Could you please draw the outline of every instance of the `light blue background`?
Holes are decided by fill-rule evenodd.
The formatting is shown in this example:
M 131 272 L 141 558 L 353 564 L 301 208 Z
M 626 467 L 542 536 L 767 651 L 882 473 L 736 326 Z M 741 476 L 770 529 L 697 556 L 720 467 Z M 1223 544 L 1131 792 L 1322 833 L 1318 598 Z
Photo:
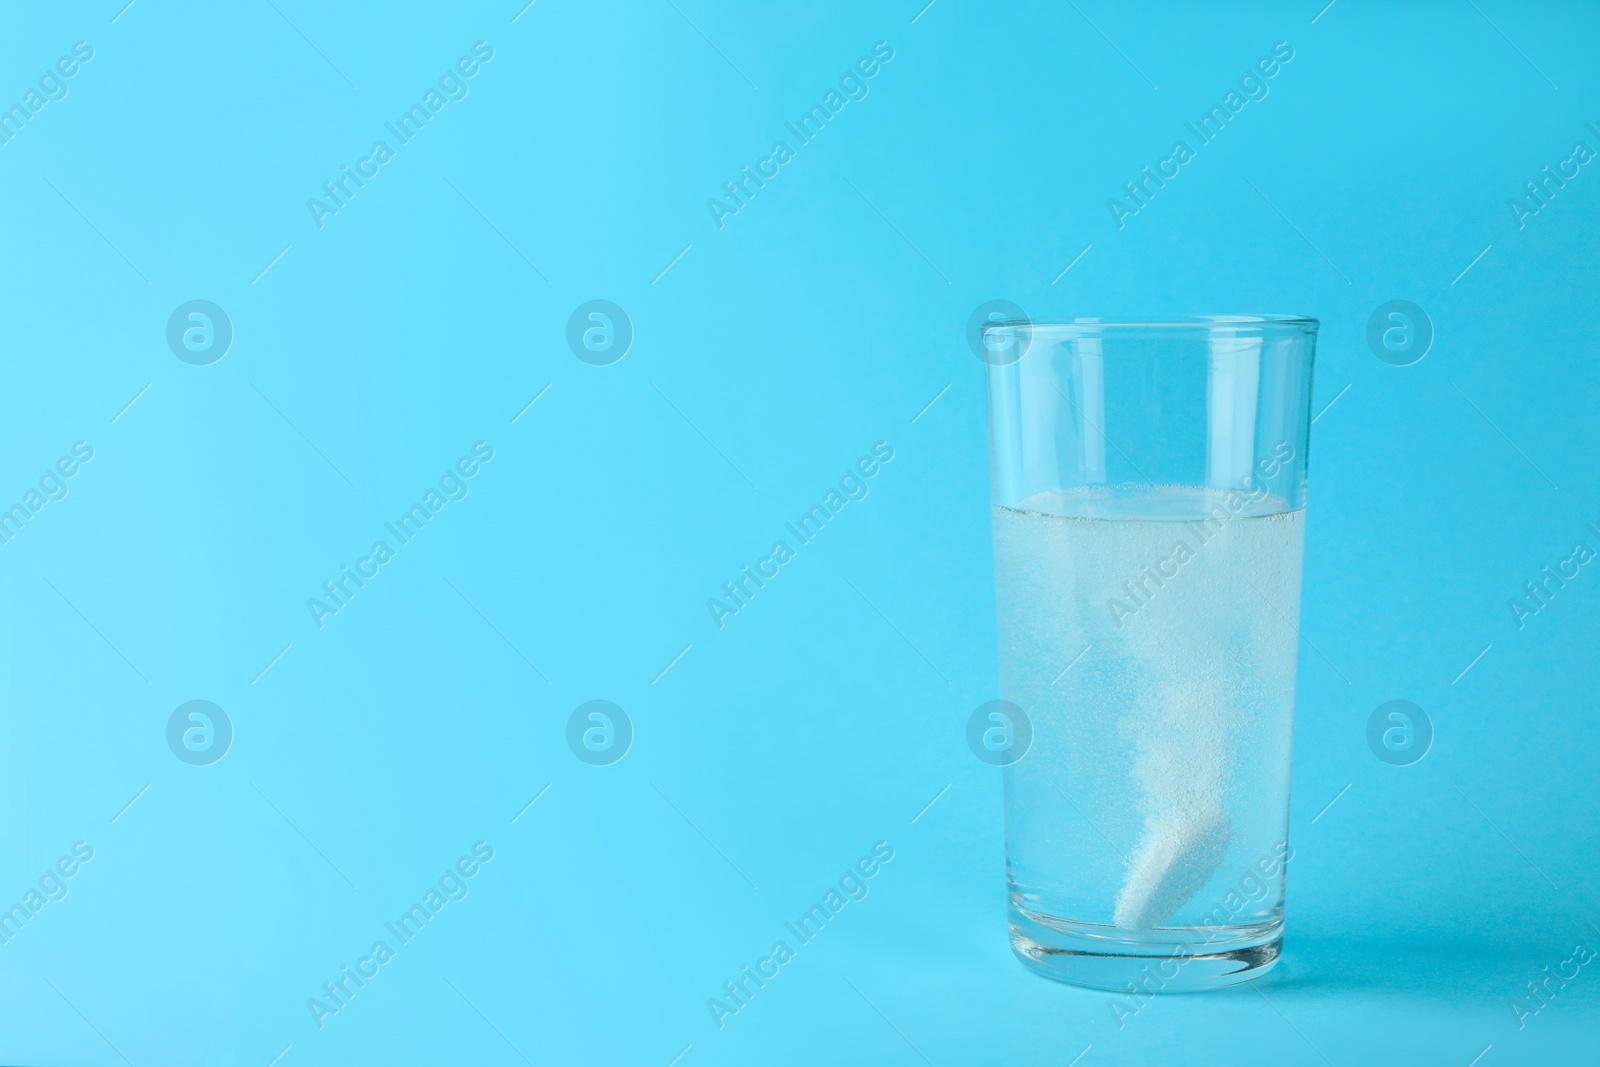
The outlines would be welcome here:
M 0 100 L 17 100 L 79 39 L 95 56 L 0 153 L 4 222 L 0 496 L 8 507 L 80 439 L 96 453 L 1 551 L 0 903 L 10 904 L 79 839 L 96 855 L 0 952 L 0 1063 L 19 1064 L 673 1063 L 1102 1063 L 1571 1063 L 1600 1029 L 1600 964 L 1588 967 L 1519 1031 L 1509 1000 L 1582 941 L 1600 948 L 1596 693 L 1600 574 L 1588 566 L 1519 631 L 1505 602 L 1600 523 L 1595 356 L 1600 164 L 1591 163 L 1519 230 L 1506 201 L 1600 125 L 1600 13 L 1583 5 L 1304 3 L 1214 8 L 1067 3 L 740 4 L 702 0 L 414 5 L 112 1 L 9 9 L 0 38 Z M 1118 1031 L 1105 997 L 1028 975 L 1006 946 L 998 773 L 966 750 L 964 722 L 996 688 L 983 379 L 961 335 L 974 306 L 1002 296 L 1042 316 L 1298 311 L 1321 322 L 1313 428 L 1286 959 L 1259 987 L 1155 1001 Z M 719 632 L 704 604 L 880 440 L 896 451 L 870 487 Z M 496 458 L 321 631 L 304 605 L 480 439 Z M 705 1006 L 878 840 L 896 857 L 724 1030 Z M 496 857 L 320 1031 L 305 1004 L 479 839 Z M 720 231 L 705 204 L 881 40 L 895 51 L 869 87 Z M 305 204 L 480 39 L 495 57 L 323 230 Z M 1295 59 L 1121 231 L 1105 205 L 1280 40 Z M 571 310 L 596 297 L 624 306 L 637 333 L 626 359 L 603 369 L 578 361 L 563 340 Z M 1423 705 L 1438 734 L 1423 762 L 1390 768 L 1366 748 L 1368 714 L 1395 697 Z M 182 764 L 165 745 L 167 716 L 191 698 L 217 702 L 235 725 L 232 751 L 209 768 Z M 565 747 L 567 715 L 596 697 L 626 708 L 637 735 L 621 763 L 592 768 Z M 1425 307 L 1437 337 L 1420 364 L 1386 366 L 1365 345 L 1367 316 L 1396 297 Z M 167 316 L 191 298 L 225 307 L 236 337 L 220 363 L 190 367 L 165 346 Z

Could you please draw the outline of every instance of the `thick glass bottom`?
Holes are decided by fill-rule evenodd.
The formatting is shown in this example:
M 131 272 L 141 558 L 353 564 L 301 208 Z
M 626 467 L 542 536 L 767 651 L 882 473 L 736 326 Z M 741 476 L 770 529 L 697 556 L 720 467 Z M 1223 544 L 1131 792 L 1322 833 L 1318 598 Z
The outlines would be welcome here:
M 1140 996 L 1168 992 L 1188 992 L 1229 986 L 1259 978 L 1275 965 L 1281 952 L 1282 921 L 1238 927 L 1173 928 L 1149 931 L 1128 931 L 1110 925 L 1083 923 L 1030 913 L 1013 901 L 1010 908 L 1010 934 L 1013 951 L 1028 968 L 1055 981 Z

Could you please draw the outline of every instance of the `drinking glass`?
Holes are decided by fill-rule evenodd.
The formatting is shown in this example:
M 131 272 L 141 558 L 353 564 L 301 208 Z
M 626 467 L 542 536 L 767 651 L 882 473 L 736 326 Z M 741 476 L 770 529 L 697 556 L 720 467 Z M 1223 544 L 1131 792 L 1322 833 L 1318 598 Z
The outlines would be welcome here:
M 1001 709 L 1005 737 L 1031 737 L 1026 751 L 1003 763 L 1010 934 L 1014 951 L 1027 966 L 1054 979 L 1127 992 L 1195 990 L 1259 977 L 1278 959 L 1282 935 L 1291 752 L 1315 319 L 1291 316 L 1207 316 L 1168 321 L 994 321 L 982 327 L 989 414 Z

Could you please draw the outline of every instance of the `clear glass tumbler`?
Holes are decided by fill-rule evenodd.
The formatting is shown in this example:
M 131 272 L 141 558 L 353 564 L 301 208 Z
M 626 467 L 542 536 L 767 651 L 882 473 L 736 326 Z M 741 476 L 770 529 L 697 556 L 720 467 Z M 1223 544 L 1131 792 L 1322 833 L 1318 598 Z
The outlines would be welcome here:
M 1031 746 L 1004 770 L 1010 931 L 1014 950 L 1028 967 L 1064 982 L 1129 992 L 1195 990 L 1246 981 L 1273 967 L 1281 947 L 1292 737 L 1312 368 L 1317 320 L 1290 316 L 1210 316 L 1165 322 L 995 321 L 982 328 L 988 391 L 1001 698 L 1031 722 Z

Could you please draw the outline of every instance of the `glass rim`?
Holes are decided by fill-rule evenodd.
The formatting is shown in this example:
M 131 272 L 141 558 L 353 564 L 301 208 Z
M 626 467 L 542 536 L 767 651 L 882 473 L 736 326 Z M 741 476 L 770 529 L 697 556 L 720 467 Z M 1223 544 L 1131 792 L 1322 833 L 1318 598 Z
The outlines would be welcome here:
M 1022 318 L 992 320 L 982 325 L 982 331 L 1005 329 L 1047 330 L 1068 333 L 1089 333 L 1146 330 L 1203 330 L 1224 329 L 1241 330 L 1318 332 L 1320 321 L 1310 316 L 1287 314 L 1261 314 L 1257 315 L 1199 315 L 1146 319 L 1112 319 L 1093 317 L 1080 317 L 1072 319 L 1044 319 Z

